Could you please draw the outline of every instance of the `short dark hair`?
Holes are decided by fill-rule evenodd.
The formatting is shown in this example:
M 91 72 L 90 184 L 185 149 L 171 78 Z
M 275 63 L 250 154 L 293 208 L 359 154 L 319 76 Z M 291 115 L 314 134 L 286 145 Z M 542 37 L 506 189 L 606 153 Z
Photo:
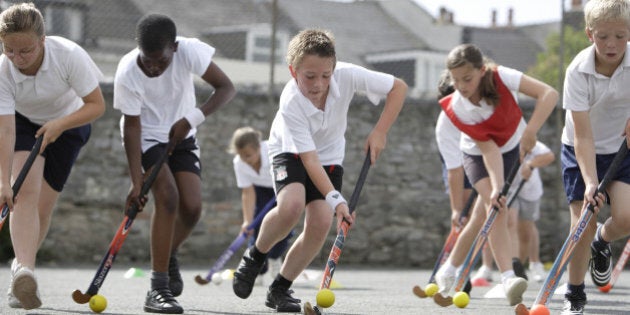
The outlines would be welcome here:
M 155 51 L 164 49 L 168 45 L 174 43 L 176 38 L 176 27 L 172 19 L 165 15 L 159 14 L 148 14 L 141 18 L 136 27 L 136 40 L 140 49 L 147 51 Z

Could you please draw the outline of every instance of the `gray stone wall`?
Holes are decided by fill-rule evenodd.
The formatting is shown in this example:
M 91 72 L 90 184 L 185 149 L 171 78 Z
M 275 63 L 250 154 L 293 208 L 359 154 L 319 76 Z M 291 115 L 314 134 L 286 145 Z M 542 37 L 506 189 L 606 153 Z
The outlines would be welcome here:
M 358 218 L 346 241 L 342 258 L 343 264 L 373 266 L 432 267 L 449 231 L 449 208 L 441 177 L 441 168 L 434 136 L 434 128 L 439 109 L 433 100 L 424 101 L 409 99 L 396 123 L 390 131 L 386 150 L 370 172 L 357 208 Z M 115 231 L 122 220 L 124 202 L 129 186 L 126 159 L 120 140 L 119 115 L 111 106 L 111 87 L 104 87 L 108 102 L 107 114 L 94 123 L 92 138 L 82 152 L 56 209 L 49 235 L 42 247 L 39 257 L 40 263 L 59 264 L 97 264 L 103 256 Z M 241 221 L 240 192 L 236 187 L 231 161 L 233 157 L 225 151 L 232 133 L 238 127 L 250 125 L 267 133 L 277 106 L 270 104 L 264 94 L 240 92 L 237 97 L 229 104 L 207 119 L 199 129 L 203 168 L 203 216 L 190 238 L 179 251 L 183 262 L 209 267 L 239 232 Z M 568 214 L 558 177 L 557 163 L 542 172 L 546 187 L 545 199 L 542 204 L 543 219 L 540 224 L 543 260 L 553 260 L 568 231 Z M 382 111 L 383 106 L 374 107 L 362 97 L 357 97 L 350 109 L 347 141 L 343 194 L 350 196 L 364 157 L 362 151 L 363 143 Z M 117 258 L 121 263 L 149 264 L 149 232 L 151 205 L 136 218 L 131 232 Z M 541 133 L 541 138 L 557 152 L 558 134 L 552 117 Z M 323 266 L 336 232 L 331 230 L 329 240 L 313 264 Z M 201 91 L 198 98 L 205 99 L 210 91 Z M 240 256 L 238 252 L 232 260 L 233 265 Z

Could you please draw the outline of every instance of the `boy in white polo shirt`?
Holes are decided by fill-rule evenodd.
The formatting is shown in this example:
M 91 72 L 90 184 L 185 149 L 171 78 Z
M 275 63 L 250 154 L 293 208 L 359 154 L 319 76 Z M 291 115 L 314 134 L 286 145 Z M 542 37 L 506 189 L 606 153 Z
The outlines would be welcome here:
M 0 148 L 0 204 L 6 204 L 13 210 L 10 219 L 10 229 L 14 252 L 16 256 L 11 265 L 12 278 L 8 293 L 8 305 L 13 308 L 33 309 L 42 306 L 34 273 L 37 251 L 47 235 L 54 206 L 66 182 L 81 148 L 88 140 L 91 130 L 90 123 L 104 113 L 105 105 L 99 84 L 102 74 L 95 64 L 81 47 L 65 38 L 45 35 L 43 16 L 32 3 L 18 3 L 4 10 L 0 16 L 0 37 L 3 47 L 3 54 L 0 58 Z M 41 154 L 34 162 L 19 194 L 19 199 L 13 205 L 13 194 L 10 182 L 20 171 L 37 138 L 43 137 Z
M 176 26 L 169 17 L 151 13 L 140 20 L 136 29 L 137 48 L 125 55 L 120 61 L 115 75 L 114 98 L 114 107 L 123 113 L 121 130 L 128 161 L 132 187 L 127 199 L 127 204 L 134 203 L 141 207 L 145 201 L 145 196 L 139 196 L 143 180 L 143 169 L 148 170 L 166 150 L 170 153 L 166 165 L 160 171 L 152 187 L 155 207 L 151 227 L 151 258 L 152 268 L 151 287 L 146 298 L 144 308 L 145 312 L 164 313 L 182 313 L 183 309 L 174 297 L 182 293 L 183 285 L 175 257 L 177 249 L 186 239 L 200 218 L 201 212 L 201 167 L 195 129 L 209 115 L 228 102 L 236 93 L 231 81 L 213 61 L 214 48 L 196 39 L 176 36 Z M 214 92 L 202 106 L 197 108 L 193 78 L 197 75 L 214 88 Z
M 384 110 L 379 120 L 365 142 L 364 149 L 371 151 L 371 162 L 374 163 L 385 146 L 387 133 L 399 114 L 406 96 L 407 86 L 403 81 L 387 74 L 371 71 L 352 64 L 337 62 L 332 34 L 324 31 L 309 29 L 298 33 L 290 42 L 287 55 L 287 61 L 293 79 L 287 83 L 280 97 L 279 109 L 272 124 L 269 141 L 269 155 L 271 159 L 278 205 L 266 216 L 256 243 L 246 251 L 234 275 L 233 290 L 238 297 L 246 298 L 250 295 L 255 280 L 267 254 L 273 245 L 285 237 L 297 223 L 305 209 L 304 229 L 290 248 L 280 271 L 267 293 L 266 305 L 280 312 L 297 312 L 301 311 L 300 300 L 292 297 L 290 287 L 295 279 L 311 262 L 321 249 L 329 232 L 335 212 L 338 228 L 343 220 L 354 222 L 347 205 L 340 193 L 343 171 L 341 164 L 344 158 L 348 108 L 355 92 L 364 92 L 370 101 L 377 105 L 380 98 L 386 97 Z
M 561 161 L 565 188 L 571 212 L 571 226 L 576 224 L 585 205 L 590 204 L 596 205 L 596 212 L 606 199 L 602 193 L 593 198 L 600 180 L 605 173 L 624 139 L 630 135 L 630 57 L 628 51 L 630 36 L 630 0 L 592 0 L 587 2 L 584 9 L 586 34 L 593 45 L 578 53 L 567 69 L 564 90 L 564 107 L 567 111 L 562 137 Z M 590 266 L 592 282 L 598 286 L 604 286 L 609 282 L 612 269 L 610 242 L 627 236 L 630 229 L 630 213 L 627 208 L 630 199 L 630 154 L 622 163 L 606 190 L 611 207 L 610 216 L 598 229 L 594 219 L 590 221 L 573 253 L 573 257 L 568 264 L 568 288 L 566 293 L 564 314 L 582 314 L 587 300 L 584 285 L 585 274 Z

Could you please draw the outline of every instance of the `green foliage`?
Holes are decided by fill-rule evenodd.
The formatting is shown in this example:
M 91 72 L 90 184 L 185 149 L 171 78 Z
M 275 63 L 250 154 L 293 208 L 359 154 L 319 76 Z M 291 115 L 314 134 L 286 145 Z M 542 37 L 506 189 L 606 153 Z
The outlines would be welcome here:
M 559 81 L 560 45 L 560 35 L 558 31 L 549 35 L 547 39 L 547 50 L 538 54 L 536 64 L 527 71 L 527 74 L 544 82 L 552 86 L 558 86 Z M 564 76 L 564 70 L 570 63 L 576 54 L 591 44 L 583 30 L 576 30 L 569 26 L 565 26 L 564 33 L 564 48 L 563 71 L 562 75 Z

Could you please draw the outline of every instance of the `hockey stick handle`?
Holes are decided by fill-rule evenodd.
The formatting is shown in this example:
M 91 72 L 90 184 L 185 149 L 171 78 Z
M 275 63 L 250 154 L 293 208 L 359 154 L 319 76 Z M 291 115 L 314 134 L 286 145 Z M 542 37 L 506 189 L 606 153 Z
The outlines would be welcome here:
M 348 232 L 350 224 L 345 218 L 341 223 L 336 239 L 331 249 L 325 268 L 321 284 L 320 285 L 320 289 L 329 288 L 338 260 L 343 248 L 344 242 Z M 367 177 L 368 171 L 371 165 L 371 159 L 370 150 L 368 150 L 353 192 L 350 199 L 349 207 L 350 213 L 353 213 L 356 207 L 362 188 Z
M 517 198 L 520 192 L 524 185 L 527 181 L 526 179 L 521 179 L 521 180 L 518 186 L 514 192 L 511 199 L 509 201 L 507 205 L 508 208 L 512 207 L 511 206 Z
M 169 155 L 170 150 L 174 145 L 169 142 L 167 145 L 165 150 L 158 160 L 154 165 L 153 169 L 148 176 L 144 181 L 139 194 L 141 198 L 145 196 L 149 193 L 150 189 L 160 170 L 162 165 L 167 159 Z M 135 219 L 135 217 L 139 209 L 136 203 L 132 203 L 129 208 L 126 212 L 126 216 L 130 218 L 131 221 Z
M 462 211 L 458 219 L 459 222 L 462 223 L 464 218 L 467 218 L 471 210 L 478 195 L 477 191 L 473 188 L 469 197 L 466 202 Z
M 455 242 L 460 232 L 461 227 L 455 227 L 449 234 L 440 253 L 439 254 L 434 265 L 434 267 L 428 283 L 435 283 L 435 275 L 441 266 L 444 262 L 449 257 Z M 459 225 L 462 225 L 465 218 L 467 218 L 478 195 L 477 191 L 473 188 L 472 191 L 468 198 L 464 207 L 458 218 Z
M 197 277 L 201 278 L 201 276 L 198 276 L 194 279 L 200 284 L 205 284 L 211 280 L 214 273 L 215 273 L 223 267 L 231 257 L 244 243 L 248 236 L 247 232 L 241 232 L 232 242 L 226 250 L 219 257 L 215 263 L 210 269 L 204 278 L 207 281 L 203 281 L 203 279 L 197 279 Z M 275 196 L 267 202 L 263 208 L 256 216 L 253 221 L 246 227 L 247 231 L 251 231 L 259 226 L 267 213 L 267 212 L 274 207 L 276 200 Z
M 79 303 L 87 303 L 86 298 L 89 302 L 89 297 L 97 294 L 114 262 L 118 252 L 122 246 L 127 236 L 133 222 L 138 211 L 138 205 L 133 204 L 127 209 L 126 214 L 111 243 L 108 250 L 103 258 L 91 283 L 85 294 L 81 294 L 77 289 L 73 294 L 73 299 Z M 169 143 L 167 147 L 153 167 L 147 178 L 144 181 L 140 192 L 140 196 L 147 195 L 151 187 L 162 167 L 169 155 L 171 144 Z
M 580 218 L 569 234 L 556 258 L 548 275 L 533 305 L 540 304 L 546 305 L 549 301 L 549 297 L 553 294 L 565 270 L 568 263 L 572 259 L 574 248 L 580 240 L 585 229 L 593 215 L 595 206 L 589 203 L 585 211 L 583 210 Z M 607 186 L 616 174 L 618 169 L 628 152 L 627 141 L 625 138 L 604 176 L 602 180 L 598 185 L 597 190 L 593 196 L 604 192 Z
M 266 214 L 266 213 L 272 209 L 276 201 L 276 196 L 274 195 L 265 205 L 263 208 L 257 215 L 252 222 L 248 225 L 246 229 L 250 231 L 256 228 L 260 225 Z
M 351 196 L 350 201 L 348 205 L 350 213 L 351 215 L 355 209 L 358 202 L 359 197 L 365 181 L 367 177 L 368 171 L 371 165 L 371 158 L 370 149 L 368 149 L 367 153 L 358 178 L 356 183 L 355 188 Z
M 13 194 L 13 198 L 15 199 L 33 164 L 36 158 L 39 154 L 42 144 L 43 140 L 43 136 L 39 136 L 36 141 L 25 162 L 14 183 L 12 187 Z M 7 204 L 4 204 L 2 210 L 0 214 L 0 229 L 1 229 L 5 220 L 9 214 L 9 208 Z
M 499 210 L 497 206 L 493 205 L 491 213 L 487 217 L 481 229 L 478 233 L 470 248 L 462 266 L 462 270 L 457 278 L 456 277 L 455 288 L 456 292 L 460 291 L 468 280 L 470 271 L 477 263 L 480 256 L 481 250 L 484 246 L 486 242 Z M 498 199 L 507 195 L 514 179 L 520 167 L 520 160 L 517 160 L 512 167 L 499 194 Z

